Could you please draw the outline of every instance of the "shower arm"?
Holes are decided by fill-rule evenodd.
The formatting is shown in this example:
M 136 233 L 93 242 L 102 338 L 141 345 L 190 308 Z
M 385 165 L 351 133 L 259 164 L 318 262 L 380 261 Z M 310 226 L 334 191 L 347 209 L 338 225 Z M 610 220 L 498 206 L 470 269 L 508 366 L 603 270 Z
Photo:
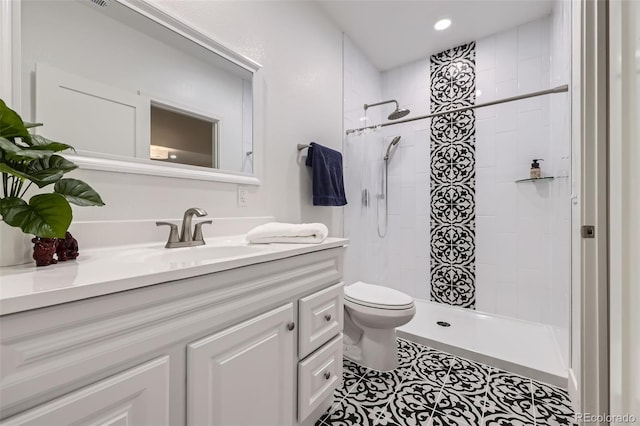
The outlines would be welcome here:
M 491 101 L 466 107 L 463 107 L 451 110 L 438 112 L 426 115 L 399 120 L 391 122 L 382 123 L 378 125 L 374 125 L 355 129 L 349 129 L 344 133 L 349 134 L 369 129 L 374 129 L 379 127 L 383 127 L 415 121 L 439 116 L 451 113 L 455 113 L 478 108 L 485 107 L 508 102 L 540 96 L 550 94 L 567 92 L 569 90 L 568 85 L 562 85 L 554 88 L 544 90 Z M 365 105 L 365 112 L 368 106 L 369 107 L 380 104 Z M 383 103 L 396 102 L 394 101 L 388 101 Z
M 363 107 L 364 111 L 366 112 L 368 108 L 381 105 L 392 103 L 395 103 L 396 105 L 396 109 L 400 108 L 399 107 L 399 105 L 397 101 L 395 100 L 388 100 L 390 101 L 386 101 L 370 104 L 364 104 Z

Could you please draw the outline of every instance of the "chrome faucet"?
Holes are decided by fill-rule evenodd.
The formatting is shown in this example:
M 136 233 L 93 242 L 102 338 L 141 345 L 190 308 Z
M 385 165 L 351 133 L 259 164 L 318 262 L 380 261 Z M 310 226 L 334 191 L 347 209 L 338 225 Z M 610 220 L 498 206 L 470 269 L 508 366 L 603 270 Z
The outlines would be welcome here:
M 156 222 L 157 226 L 165 225 L 170 227 L 170 234 L 165 248 L 189 247 L 203 245 L 205 244 L 202 231 L 202 226 L 206 224 L 212 224 L 211 220 L 200 222 L 195 225 L 195 228 L 192 233 L 192 219 L 194 215 L 199 217 L 206 216 L 207 212 L 203 209 L 199 208 L 189 208 L 184 213 L 180 235 L 178 235 L 178 228 L 176 224 L 165 222 Z

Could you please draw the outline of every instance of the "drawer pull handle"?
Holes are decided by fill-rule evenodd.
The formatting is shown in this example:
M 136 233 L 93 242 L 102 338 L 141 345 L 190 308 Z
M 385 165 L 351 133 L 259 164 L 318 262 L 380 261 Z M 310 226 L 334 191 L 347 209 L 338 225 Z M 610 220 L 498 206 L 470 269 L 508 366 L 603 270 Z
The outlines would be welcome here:
M 332 316 L 330 315 L 332 314 L 326 314 L 324 317 L 324 318 L 327 322 L 331 321 Z
M 287 324 L 287 328 L 289 331 L 293 331 L 295 328 L 295 323 L 293 322 L 291 322 Z
M 324 373 L 324 377 L 326 380 L 330 379 L 331 375 L 332 374 L 328 371 Z

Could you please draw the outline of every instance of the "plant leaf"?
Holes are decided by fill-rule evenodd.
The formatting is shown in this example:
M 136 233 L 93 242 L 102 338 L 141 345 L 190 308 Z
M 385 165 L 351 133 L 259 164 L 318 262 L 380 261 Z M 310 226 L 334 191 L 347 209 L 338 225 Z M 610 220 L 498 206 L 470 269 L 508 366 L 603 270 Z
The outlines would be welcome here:
M 48 157 L 52 155 L 54 151 L 44 149 L 36 150 L 30 148 L 26 149 L 19 146 L 5 138 L 0 138 L 0 150 L 4 151 L 6 160 L 19 162 L 20 161 L 27 161 L 27 162 Z
M 48 150 L 56 152 L 61 151 L 68 149 L 75 151 L 75 150 L 72 146 L 60 142 L 56 142 L 39 135 L 31 135 L 31 140 L 32 144 L 30 149 L 37 150 Z
M 59 169 L 48 169 L 32 170 L 27 166 L 20 164 L 14 164 L 0 163 L 0 171 L 20 178 L 28 180 L 36 184 L 40 188 L 41 188 L 54 183 L 61 179 L 66 172 Z
M 64 174 L 77 168 L 77 165 L 61 156 L 54 154 L 47 158 L 44 158 L 30 163 L 25 171 L 30 177 L 29 179 L 41 188 L 57 181 L 61 179 Z
M 24 122 L 23 124 L 27 129 L 37 127 L 43 126 L 43 123 L 36 123 Z
M 45 238 L 64 238 L 66 232 L 72 220 L 72 213 L 70 205 L 64 197 L 59 194 L 54 193 L 34 195 L 30 200 L 28 205 L 23 199 L 15 197 L 9 197 L 0 200 L 0 213 L 7 224 L 11 226 L 20 227 L 23 232 Z
M 32 180 L 31 178 L 32 177 L 27 174 L 13 168 L 7 164 L 5 163 L 0 163 L 0 172 L 3 173 L 7 173 L 9 174 L 23 179 Z
M 44 187 L 57 182 L 63 177 L 64 173 L 63 171 L 56 169 L 46 169 L 35 172 L 27 178 L 34 183 L 40 188 Z
M 22 148 L 4 137 L 0 137 L 0 150 L 4 151 L 6 153 L 14 153 L 20 151 Z
M 19 137 L 29 141 L 31 137 L 20 116 L 14 111 L 8 107 L 2 99 L 0 99 L 0 137 L 10 139 Z
M 0 172 L 4 172 L 30 181 L 34 183 L 40 188 L 44 187 L 57 182 L 62 178 L 64 174 L 77 168 L 75 164 L 58 155 L 52 155 L 48 157 L 33 161 L 27 164 L 6 162 L 0 164 Z
M 81 206 L 103 206 L 104 204 L 99 194 L 83 181 L 75 179 L 66 178 L 58 181 L 55 185 L 54 190 L 55 192 L 64 196 L 68 202 Z

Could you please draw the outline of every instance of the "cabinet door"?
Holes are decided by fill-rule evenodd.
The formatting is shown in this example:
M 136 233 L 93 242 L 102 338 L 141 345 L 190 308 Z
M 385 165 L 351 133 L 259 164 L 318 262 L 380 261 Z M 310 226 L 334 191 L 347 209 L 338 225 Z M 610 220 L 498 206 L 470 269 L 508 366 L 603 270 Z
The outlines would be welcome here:
M 45 404 L 3 421 L 1 426 L 32 425 L 44 425 L 51 426 L 64 425 L 119 426 L 154 426 L 169 425 L 169 356 L 164 356 L 103 380 Z
M 190 344 L 187 350 L 187 423 L 194 426 L 273 425 L 290 425 L 293 420 L 294 385 L 293 376 L 295 365 L 293 358 L 295 331 L 289 329 L 293 321 L 293 307 L 290 303 Z

